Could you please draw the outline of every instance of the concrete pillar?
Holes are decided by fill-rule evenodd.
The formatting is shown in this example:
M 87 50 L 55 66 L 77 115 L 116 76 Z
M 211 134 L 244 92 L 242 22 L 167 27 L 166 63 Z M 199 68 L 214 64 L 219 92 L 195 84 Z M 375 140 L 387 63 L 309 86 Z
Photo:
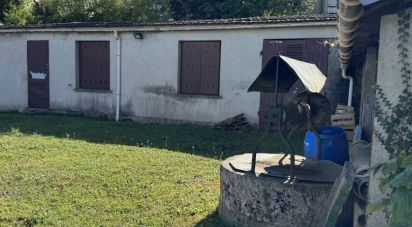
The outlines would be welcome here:
M 398 97 L 403 87 L 401 79 L 401 66 L 399 63 L 400 58 L 398 54 L 397 46 L 399 43 L 397 32 L 399 27 L 397 21 L 398 18 L 396 14 L 391 14 L 382 17 L 381 22 L 379 51 L 377 71 L 377 83 L 382 89 L 391 103 L 396 104 L 398 100 Z M 387 151 L 383 146 L 375 135 L 372 135 L 372 149 L 371 164 L 372 166 L 389 160 L 389 155 Z M 379 189 L 379 175 L 374 176 L 370 175 L 368 198 L 369 202 L 376 202 L 381 200 L 384 196 Z M 382 226 L 387 226 L 385 214 L 381 212 L 377 212 L 367 217 L 367 226 L 371 227 Z M 383 131 L 376 118 L 374 119 L 373 126 L 374 130 Z M 412 51 L 412 37 L 409 37 L 408 42 L 408 49 Z M 410 13 L 412 13 L 412 7 L 406 10 Z M 412 58 L 409 58 L 409 64 L 412 64 Z

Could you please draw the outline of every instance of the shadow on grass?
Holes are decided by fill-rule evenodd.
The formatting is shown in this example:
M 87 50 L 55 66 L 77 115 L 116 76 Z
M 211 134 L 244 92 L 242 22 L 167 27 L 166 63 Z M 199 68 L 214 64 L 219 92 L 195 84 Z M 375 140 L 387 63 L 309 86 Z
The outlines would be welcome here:
M 221 221 L 219 218 L 217 209 L 215 211 L 207 216 L 202 220 L 194 225 L 194 227 L 225 227 L 225 226 Z
M 12 131 L 10 130 L 17 130 L 25 134 L 37 134 L 45 136 L 53 136 L 59 138 L 68 138 L 87 141 L 92 143 L 113 144 L 147 147 L 152 147 L 171 150 L 181 152 L 217 159 L 223 159 L 236 154 L 240 154 L 252 151 L 254 145 L 263 132 L 255 130 L 245 132 L 238 132 L 218 131 L 211 128 L 186 124 L 182 125 L 164 124 L 144 124 L 128 121 L 117 123 L 111 120 L 85 117 L 48 114 L 0 113 L 0 133 L 4 134 Z M 274 135 L 272 135 L 264 140 L 259 148 L 259 152 L 280 153 L 284 151 L 285 147 L 279 138 Z M 300 133 L 292 142 L 297 149 L 298 154 L 302 153 L 301 149 L 303 138 L 303 133 Z

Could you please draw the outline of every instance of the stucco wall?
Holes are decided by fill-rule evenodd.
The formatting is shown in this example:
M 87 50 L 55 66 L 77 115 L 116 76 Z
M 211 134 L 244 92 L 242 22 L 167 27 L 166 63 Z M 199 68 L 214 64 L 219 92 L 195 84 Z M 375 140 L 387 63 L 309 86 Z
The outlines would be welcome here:
M 143 40 L 134 39 L 132 32 L 120 33 L 122 44 L 122 82 L 121 111 L 123 116 L 128 116 L 143 119 L 155 118 L 181 121 L 210 123 L 219 121 L 239 113 L 245 113 L 253 125 L 258 123 L 259 93 L 246 93 L 247 88 L 253 81 L 261 70 L 261 54 L 263 39 L 329 38 L 336 37 L 336 28 L 332 25 L 327 26 L 291 27 L 250 29 L 179 31 L 145 32 Z M 115 108 L 115 101 L 116 43 L 112 33 L 107 32 L 81 33 L 72 32 L 34 33 L 16 33 L 12 35 L 0 33 L 0 77 L 2 81 L 0 85 L 0 110 L 11 109 L 23 109 L 27 107 L 26 50 L 26 40 L 49 40 L 50 58 L 50 108 L 79 111 L 103 112 L 114 116 Z M 178 44 L 180 40 L 221 40 L 221 54 L 220 97 L 188 96 L 178 94 Z M 109 40 L 111 47 L 111 78 L 110 82 L 112 93 L 99 93 L 76 91 L 76 54 L 75 49 L 76 41 L 84 40 Z M 17 93 L 14 97 L 1 98 Z
M 50 108 L 60 110 L 80 111 L 99 112 L 112 114 L 114 111 L 114 93 L 106 93 L 84 92 L 75 91 L 76 85 L 76 41 L 87 40 L 107 40 L 111 41 L 111 89 L 113 90 L 115 86 L 115 70 L 116 68 L 114 39 L 112 33 L 95 33 L 91 34 L 85 33 L 80 34 L 76 33 L 28 33 L 24 34 L 20 33 L 11 34 L 0 34 L 0 91 L 1 95 L 0 100 L 0 110 L 22 110 L 27 108 L 27 98 L 28 94 L 27 83 L 27 40 L 49 40 Z
M 378 58 L 377 84 L 381 86 L 384 92 L 392 103 L 397 103 L 398 97 L 404 86 L 402 84 L 400 74 L 401 66 L 399 63 L 399 56 L 397 53 L 397 46 L 399 42 L 397 33 L 398 27 L 396 14 L 383 16 L 381 20 L 380 39 Z M 382 162 L 388 160 L 388 154 L 379 141 L 374 135 L 372 141 L 372 151 L 371 164 L 372 166 Z M 371 202 L 376 202 L 383 197 L 378 188 L 379 183 L 377 179 L 378 177 L 371 176 L 369 190 L 369 198 Z M 381 213 L 376 213 L 368 217 L 367 221 L 367 225 L 371 227 L 382 226 L 386 225 L 385 216 Z M 412 51 L 412 37 L 409 36 L 408 49 Z M 380 130 L 380 127 L 375 117 L 374 122 L 375 130 Z M 407 12 L 412 13 L 412 8 L 408 8 Z M 409 57 L 409 64 L 412 64 L 412 59 Z
M 28 98 L 27 97 L 27 73 L 26 36 L 19 34 L 1 34 L 0 37 L 0 110 L 22 110 L 27 107 Z

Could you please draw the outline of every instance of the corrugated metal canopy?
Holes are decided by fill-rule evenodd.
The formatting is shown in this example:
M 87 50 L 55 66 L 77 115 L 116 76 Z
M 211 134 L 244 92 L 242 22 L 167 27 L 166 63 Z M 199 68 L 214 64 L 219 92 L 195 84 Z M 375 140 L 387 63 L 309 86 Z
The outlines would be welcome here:
M 248 89 L 248 92 L 254 91 L 259 92 L 275 92 L 275 78 L 278 58 L 280 57 L 279 61 L 278 78 L 278 93 L 284 93 L 288 92 L 290 88 L 299 78 L 302 82 L 308 91 L 319 93 L 322 89 L 325 83 L 326 79 L 322 72 L 318 69 L 316 65 L 309 63 L 290 58 L 285 56 L 280 55 L 279 57 L 277 56 L 272 57 L 269 61 L 264 67 L 262 71 L 257 78 Z
M 379 1 L 380 0 L 360 0 L 361 4 L 365 6 L 372 4 L 373 4 Z
M 364 11 L 362 6 L 359 0 L 339 0 L 339 8 L 337 13 L 338 15 L 338 40 L 339 44 L 340 58 L 341 66 L 342 70 L 346 70 L 352 57 L 353 53 L 353 47 L 355 40 L 357 31 L 359 27 L 358 20 L 364 15 Z
M 380 21 L 382 16 L 395 13 L 412 6 L 412 0 L 338 0 L 339 8 L 337 13 L 338 17 L 338 35 L 340 58 L 341 66 L 342 70 L 347 70 L 352 63 L 356 63 L 351 60 L 356 56 L 362 54 L 362 50 L 367 46 L 378 46 L 379 40 Z

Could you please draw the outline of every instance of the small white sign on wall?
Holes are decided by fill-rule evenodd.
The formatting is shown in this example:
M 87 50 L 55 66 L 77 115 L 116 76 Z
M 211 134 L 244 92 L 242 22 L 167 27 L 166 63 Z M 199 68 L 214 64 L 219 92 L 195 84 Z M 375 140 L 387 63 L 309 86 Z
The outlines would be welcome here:
M 41 73 L 31 72 L 30 70 L 30 72 L 32 79 L 44 79 L 46 78 L 46 74 L 45 73 Z

